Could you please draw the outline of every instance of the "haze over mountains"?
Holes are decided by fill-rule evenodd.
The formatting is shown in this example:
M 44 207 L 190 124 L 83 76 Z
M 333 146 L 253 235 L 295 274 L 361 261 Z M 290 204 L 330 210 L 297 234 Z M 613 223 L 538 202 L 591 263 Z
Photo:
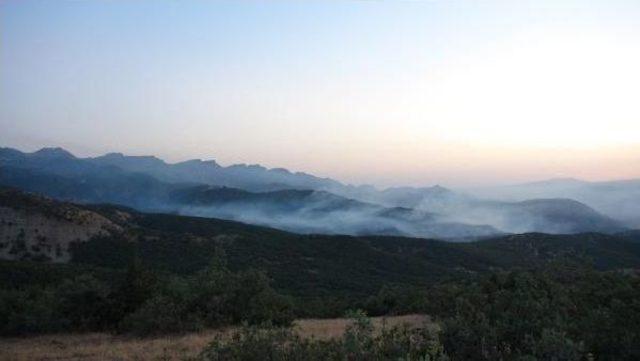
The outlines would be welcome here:
M 298 294 L 312 295 L 347 292 L 365 295 L 378 291 L 380 284 L 425 285 L 450 277 L 501 269 L 506 270 L 521 267 L 541 267 L 565 256 L 581 263 L 587 261 L 600 270 L 637 268 L 640 263 L 640 238 L 637 233 L 564 235 L 530 234 L 500 236 L 475 242 L 457 243 L 434 240 L 400 237 L 321 235 L 300 235 L 269 228 L 216 219 L 138 212 L 129 208 L 107 205 L 82 205 L 64 202 L 0 186 L 0 260 L 35 261 L 40 266 L 44 263 L 61 263 L 73 266 L 90 265 L 112 270 L 123 269 L 136 255 L 153 267 L 176 274 L 191 273 L 208 266 L 218 246 L 225 250 L 231 264 L 238 268 L 261 267 L 274 277 L 277 287 Z M 17 285 L 35 271 L 42 276 L 33 277 L 40 281 L 54 278 L 63 270 L 43 267 L 30 271 L 16 263 L 0 263 L 4 273 L 0 283 Z M 70 268 L 74 274 L 83 270 Z
M 499 187 L 490 187 L 473 190 L 472 193 L 478 196 L 507 201 L 517 201 L 534 198 L 544 198 L 567 197 L 589 205 L 598 211 L 617 219 L 631 227 L 640 228 L 640 179 L 620 180 L 615 181 L 591 182 L 570 178 L 558 178 L 551 180 Z
M 479 197 L 457 192 L 439 186 L 421 188 L 403 187 L 379 190 L 371 186 L 354 186 L 304 173 L 294 173 L 284 169 L 268 169 L 258 165 L 243 165 L 222 166 L 213 161 L 192 160 L 171 165 L 153 156 L 131 156 L 115 153 L 93 158 L 78 158 L 66 150 L 58 148 L 45 148 L 31 154 L 9 148 L 0 148 L 0 184 L 48 195 L 55 198 L 84 203 L 113 203 L 132 207 L 144 211 L 160 212 L 221 218 L 274 227 L 294 232 L 363 235 L 400 235 L 461 240 L 510 233 L 541 232 L 559 234 L 589 232 L 616 233 L 638 224 L 631 200 L 640 198 L 640 181 L 590 188 L 589 193 L 554 191 L 553 187 L 539 186 L 530 198 L 516 188 L 494 189 L 495 197 L 478 191 Z M 622 209 L 611 206 L 615 199 L 624 199 L 629 206 Z M 610 201 L 604 202 L 610 193 L 617 196 Z

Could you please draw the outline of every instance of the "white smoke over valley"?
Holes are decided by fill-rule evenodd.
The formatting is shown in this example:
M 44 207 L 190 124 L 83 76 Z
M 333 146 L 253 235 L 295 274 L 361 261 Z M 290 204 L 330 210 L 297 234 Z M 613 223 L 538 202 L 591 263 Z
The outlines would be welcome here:
M 86 203 L 112 203 L 132 207 L 142 211 L 177 213 L 185 215 L 220 218 L 273 227 L 294 232 L 361 235 L 391 235 L 462 240 L 474 239 L 507 233 L 541 232 L 546 233 L 617 232 L 623 230 L 625 225 L 636 225 L 640 202 L 634 203 L 640 196 L 640 182 L 608 184 L 539 184 L 469 193 L 456 192 L 440 186 L 420 188 L 404 187 L 379 190 L 373 187 L 344 185 L 334 180 L 284 170 L 242 165 L 223 167 L 212 161 L 197 160 L 174 164 L 169 164 L 155 157 L 131 157 L 116 153 L 96 158 L 78 158 L 61 149 L 45 149 L 31 154 L 5 148 L 0 150 L 0 184 L 45 194 L 60 199 Z M 593 204 L 597 211 L 588 206 Z

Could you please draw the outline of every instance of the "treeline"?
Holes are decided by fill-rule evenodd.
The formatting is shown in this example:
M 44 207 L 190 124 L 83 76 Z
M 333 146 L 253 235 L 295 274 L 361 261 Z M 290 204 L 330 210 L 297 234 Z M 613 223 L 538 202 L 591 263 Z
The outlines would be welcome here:
M 419 360 L 526 361 L 545 360 L 572 361 L 595 360 L 640 360 L 640 281 L 636 276 L 617 273 L 603 273 L 582 269 L 553 267 L 542 271 L 520 271 L 497 273 L 479 280 L 444 284 L 422 291 L 421 297 L 414 297 L 420 292 L 415 292 L 396 298 L 391 294 L 403 292 L 387 288 L 379 295 L 370 299 L 370 305 L 385 307 L 387 312 L 420 311 L 433 316 L 439 330 L 427 326 L 415 329 L 397 328 L 387 329 L 378 334 L 374 333 L 367 319 L 357 313 L 352 325 L 341 338 L 327 341 L 300 338 L 289 330 L 275 328 L 259 329 L 252 327 L 241 329 L 232 339 L 216 339 L 201 354 L 203 360 L 362 360 Z
M 255 270 L 229 271 L 222 257 L 215 257 L 207 268 L 191 275 L 180 276 L 155 272 L 138 262 L 133 262 L 112 280 L 107 274 L 89 271 L 70 276 L 60 283 L 45 282 L 0 290 L 0 332 L 2 336 L 57 332 L 103 331 L 141 335 L 185 332 L 228 325 L 250 325 L 233 338 L 215 341 L 203 354 L 204 359 L 253 360 L 253 354 L 267 355 L 260 360 L 345 360 L 425 359 L 430 360 L 568 360 L 640 360 L 640 278 L 633 272 L 602 272 L 565 262 L 558 262 L 538 270 L 500 272 L 455 280 L 429 287 L 408 288 L 390 285 L 383 286 L 377 294 L 367 297 L 332 295 L 309 298 L 284 295 L 273 288 L 266 274 Z M 438 333 L 426 327 L 418 330 L 394 329 L 378 334 L 370 332 L 361 314 L 356 315 L 356 324 L 341 340 L 319 341 L 301 339 L 287 327 L 294 318 L 344 315 L 347 309 L 362 309 L 367 315 L 389 315 L 411 313 L 429 314 L 438 326 Z
M 121 279 L 109 282 L 100 279 L 89 273 L 81 274 L 50 286 L 36 285 L 19 288 L 8 288 L 0 290 L 0 336 L 61 332 L 103 331 L 144 335 L 193 331 L 204 328 L 210 328 L 242 323 L 257 324 L 288 325 L 294 318 L 291 299 L 278 293 L 271 287 L 269 279 L 262 272 L 251 270 L 232 272 L 226 267 L 223 258 L 218 257 L 205 269 L 191 276 L 160 275 L 134 260 Z
M 518 271 L 494 274 L 479 281 L 434 287 L 426 298 L 423 311 L 437 316 L 442 327 L 441 340 L 446 352 L 457 360 L 640 360 L 640 280 L 637 276 L 609 272 L 605 273 L 582 269 L 554 267 L 546 270 L 527 272 Z

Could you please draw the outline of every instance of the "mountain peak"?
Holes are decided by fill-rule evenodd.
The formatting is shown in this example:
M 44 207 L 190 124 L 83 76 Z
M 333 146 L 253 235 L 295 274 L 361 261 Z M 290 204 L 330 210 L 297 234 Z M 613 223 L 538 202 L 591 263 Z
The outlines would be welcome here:
M 105 165 L 110 165 L 119 167 L 128 170 L 141 171 L 145 169 L 151 169 L 160 167 L 166 164 L 163 160 L 151 155 L 143 156 L 132 156 L 113 152 L 94 158 L 89 158 L 92 162 L 96 162 Z
M 242 163 L 238 164 L 234 164 L 227 167 L 225 168 L 232 170 L 246 170 L 263 171 L 267 171 L 267 168 L 262 166 L 258 164 L 249 164 Z
M 175 166 L 208 166 L 216 168 L 220 168 L 221 167 L 216 161 L 212 159 L 210 160 L 194 159 L 190 159 L 182 162 L 176 163 Z
M 293 174 L 290 171 L 284 168 L 273 168 L 268 171 L 270 171 L 276 173 L 289 174 Z
M 45 147 L 31 154 L 38 156 L 41 156 L 53 158 L 60 158 L 75 159 L 75 156 L 71 153 L 64 149 L 59 147 Z
M 449 189 L 440 185 L 436 185 L 429 188 L 428 189 L 434 192 L 439 193 L 449 193 L 453 192 Z
M 561 177 L 557 178 L 553 178 L 545 180 L 535 182 L 525 183 L 524 185 L 530 186 L 545 185 L 552 185 L 556 186 L 561 185 L 578 185 L 588 183 L 588 182 L 579 179 L 568 177 Z
M 123 158 L 125 157 L 123 153 L 115 152 L 110 152 L 112 153 L 108 153 L 102 156 L 102 158 L 111 158 L 109 159 Z

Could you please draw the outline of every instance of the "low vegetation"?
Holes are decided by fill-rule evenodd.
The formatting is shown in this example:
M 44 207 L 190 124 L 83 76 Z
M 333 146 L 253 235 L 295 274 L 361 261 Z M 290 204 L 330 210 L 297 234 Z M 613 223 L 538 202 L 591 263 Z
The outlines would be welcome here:
M 230 272 L 220 258 L 216 258 L 208 268 L 189 277 L 159 276 L 137 265 L 132 265 L 114 290 L 91 275 L 80 275 L 55 287 L 17 291 L 3 291 L 0 298 L 0 322 L 4 336 L 47 332 L 104 330 L 135 335 L 181 334 L 228 325 L 245 324 L 231 336 L 219 336 L 198 356 L 204 360 L 384 360 L 392 359 L 419 360 L 582 360 L 593 358 L 600 360 L 638 360 L 640 355 L 640 280 L 634 273 L 602 272 L 567 262 L 556 262 L 541 270 L 498 272 L 476 278 L 446 282 L 420 289 L 384 287 L 375 295 L 361 301 L 365 310 L 348 314 L 355 322 L 342 334 L 326 339 L 307 338 L 287 328 L 305 305 L 304 299 L 282 296 L 272 288 L 264 275 L 257 271 Z M 439 327 L 390 327 L 374 334 L 367 314 L 399 314 L 415 312 L 431 315 Z
M 219 361 L 270 360 L 274 361 L 297 360 L 319 361 L 326 360 L 429 360 L 438 361 L 450 360 L 444 354 L 436 331 L 425 325 L 416 328 L 405 325 L 388 328 L 384 326 L 378 333 L 374 333 L 374 328 L 370 319 L 361 311 L 353 311 L 346 315 L 353 321 L 346 329 L 342 336 L 326 340 L 320 340 L 312 338 L 303 338 L 291 330 L 282 328 L 269 328 L 245 327 L 233 334 L 231 338 L 218 337 L 205 348 L 197 359 L 205 361 Z
M 240 330 L 230 339 L 217 339 L 207 347 L 201 357 L 205 360 L 464 360 L 515 360 L 519 361 L 546 360 L 580 361 L 585 360 L 636 360 L 640 358 L 640 281 L 634 276 L 611 273 L 600 273 L 582 269 L 554 267 L 545 271 L 497 273 L 478 281 L 441 285 L 428 290 L 418 304 L 399 305 L 430 312 L 435 316 L 440 328 L 389 328 L 374 336 L 368 320 L 363 313 L 351 314 L 354 322 L 341 337 L 327 341 L 301 338 L 285 329 L 261 329 L 250 327 Z
M 263 273 L 251 270 L 234 273 L 228 270 L 221 258 L 217 258 L 205 269 L 191 276 L 181 277 L 170 275 L 161 276 L 135 262 L 129 268 L 120 280 L 110 285 L 89 274 L 79 274 L 58 284 L 0 291 L 0 334 L 5 336 L 70 331 L 108 331 L 141 335 L 184 332 L 245 322 L 249 324 L 270 323 L 274 325 L 289 325 L 293 318 L 292 303 L 290 299 L 277 293 L 270 285 L 270 281 Z
M 158 335 L 142 338 L 104 333 L 53 334 L 25 337 L 0 338 L 0 360 L 22 361 L 43 360 L 63 360 L 84 361 L 93 360 L 108 361 L 112 360 L 125 361 L 153 360 L 172 361 L 195 360 L 214 339 L 222 340 L 230 339 L 232 335 L 240 330 L 242 326 L 233 326 L 180 334 Z M 296 320 L 290 330 L 301 338 L 320 340 L 330 340 L 341 336 L 352 323 L 350 319 L 343 318 L 335 319 L 312 319 Z M 384 328 L 401 327 L 416 328 L 425 324 L 435 327 L 433 323 L 429 323 L 429 318 L 421 315 L 404 315 L 406 316 L 377 317 L 371 318 L 375 333 L 379 333 Z

